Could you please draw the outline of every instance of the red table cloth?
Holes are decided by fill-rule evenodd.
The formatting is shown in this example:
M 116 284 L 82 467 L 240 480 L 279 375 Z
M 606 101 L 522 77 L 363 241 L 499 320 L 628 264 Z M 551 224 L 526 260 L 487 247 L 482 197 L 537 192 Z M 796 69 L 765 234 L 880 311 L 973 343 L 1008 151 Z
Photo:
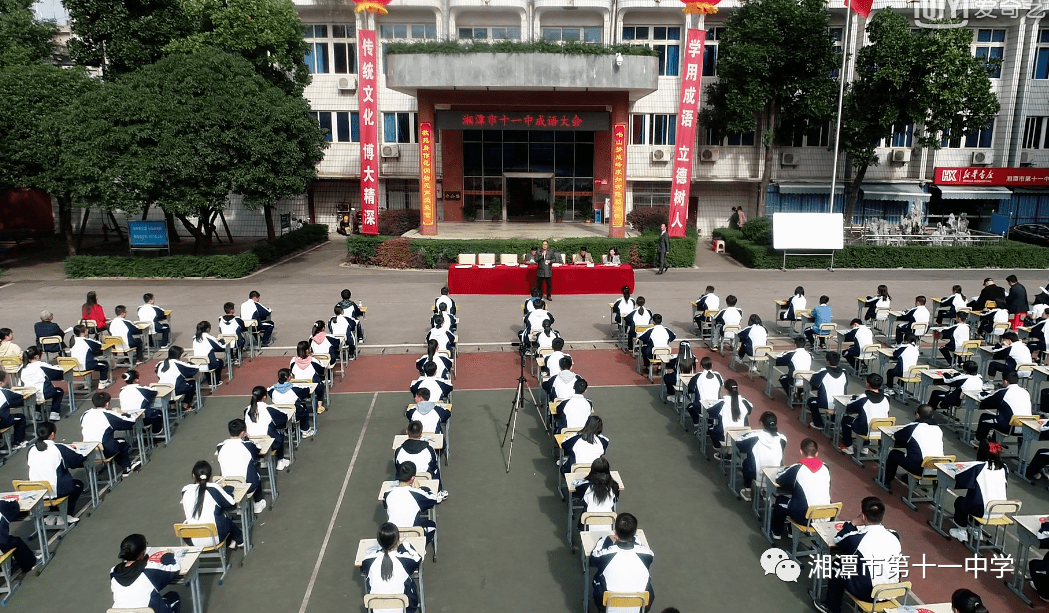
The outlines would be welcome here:
M 463 267 L 452 265 L 448 271 L 448 286 L 451 294 L 495 294 L 528 296 L 537 283 L 537 268 L 534 264 L 526 267 L 497 265 L 489 269 L 477 266 Z M 554 295 L 606 294 L 619 295 L 624 285 L 634 290 L 634 271 L 630 265 L 625 264 L 620 266 L 604 266 L 566 265 L 553 267 L 552 283 Z

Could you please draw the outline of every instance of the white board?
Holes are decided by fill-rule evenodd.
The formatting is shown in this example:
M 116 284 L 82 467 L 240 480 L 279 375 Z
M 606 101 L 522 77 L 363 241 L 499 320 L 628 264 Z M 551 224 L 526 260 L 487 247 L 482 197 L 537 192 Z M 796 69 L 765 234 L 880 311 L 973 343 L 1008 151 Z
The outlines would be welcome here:
M 777 250 L 819 251 L 842 250 L 844 245 L 843 213 L 773 213 L 773 247 Z

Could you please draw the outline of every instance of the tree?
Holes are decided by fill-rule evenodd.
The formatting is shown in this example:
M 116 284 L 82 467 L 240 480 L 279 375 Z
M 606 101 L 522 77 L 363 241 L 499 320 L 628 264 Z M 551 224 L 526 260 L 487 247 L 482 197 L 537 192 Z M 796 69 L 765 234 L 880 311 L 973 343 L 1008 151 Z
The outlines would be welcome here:
M 941 148 L 941 140 L 949 135 L 970 135 L 986 127 L 1001 108 L 991 88 L 987 60 L 974 57 L 971 51 L 972 30 L 963 27 L 927 29 L 912 32 L 906 18 L 890 10 L 880 10 L 867 23 L 868 44 L 858 51 L 856 63 L 856 79 L 849 86 L 843 104 L 840 148 L 849 155 L 851 165 L 856 168 L 845 213 L 847 223 L 851 222 L 860 187 L 869 167 L 880 162 L 875 149 L 881 140 L 891 135 L 895 126 L 915 125 L 914 138 L 916 146 L 937 150 Z
M 54 38 L 57 33 L 57 26 L 53 20 L 37 20 L 32 8 L 33 0 L 0 0 L 0 67 L 8 65 L 38 63 L 45 63 L 53 61 L 56 51 Z
M 763 215 L 774 161 L 775 131 L 780 124 L 794 126 L 809 121 L 821 121 L 832 115 L 837 86 L 831 75 L 835 65 L 835 53 L 829 30 L 829 14 L 822 0 L 743 0 L 741 6 L 726 18 L 725 29 L 719 40 L 718 81 L 707 89 L 709 109 L 704 111 L 704 123 L 718 133 L 746 133 L 754 130 L 756 117 L 765 155 L 764 168 L 757 201 L 757 216 Z
M 191 33 L 188 21 L 177 0 L 63 0 L 70 17 L 70 24 L 73 35 L 68 44 L 69 53 L 76 63 L 87 66 L 101 67 L 107 77 L 122 74 L 153 63 L 163 56 L 165 46 L 173 40 L 182 38 Z

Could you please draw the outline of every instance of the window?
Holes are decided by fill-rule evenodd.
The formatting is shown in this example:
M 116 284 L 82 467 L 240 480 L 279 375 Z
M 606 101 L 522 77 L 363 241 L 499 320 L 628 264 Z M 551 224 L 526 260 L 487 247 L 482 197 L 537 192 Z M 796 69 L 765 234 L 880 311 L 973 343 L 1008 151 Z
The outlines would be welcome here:
M 633 183 L 632 194 L 632 208 L 658 206 L 667 206 L 671 198 L 671 185 L 658 182 L 650 182 L 640 183 Z
M 912 123 L 904 125 L 898 124 L 893 126 L 893 131 L 890 137 L 880 140 L 879 147 L 904 148 L 912 147 L 914 127 Z
M 755 142 L 755 131 L 751 131 L 743 133 L 734 133 L 726 135 L 716 132 L 712 129 L 708 128 L 703 131 L 706 146 L 753 146 Z
M 663 146 L 675 144 L 676 122 L 676 115 L 670 114 L 636 114 L 631 117 L 631 143 L 638 145 L 656 145 Z
M 1023 139 L 1023 148 L 1028 149 L 1049 149 L 1049 117 L 1026 117 Z
M 359 119 L 359 112 L 331 111 L 315 111 L 310 113 L 318 122 L 321 128 L 325 130 L 325 141 L 330 142 L 360 142 Z
M 1049 79 L 1049 29 L 1042 29 L 1039 31 L 1038 44 L 1047 46 L 1038 46 L 1036 53 L 1034 70 L 1032 78 L 1037 79 Z
M 990 78 L 999 78 L 1001 74 L 1001 61 L 1004 55 L 1005 45 L 1005 29 L 977 29 L 974 46 L 974 56 L 986 60 Z
M 599 43 L 603 41 L 602 27 L 596 26 L 594 27 L 543 27 L 541 30 L 543 40 L 553 42 L 576 42 Z
M 623 26 L 622 41 L 632 44 L 644 44 L 658 52 L 659 56 L 659 76 L 678 76 L 680 63 L 680 49 L 681 27 L 657 26 Z
M 717 76 L 716 70 L 718 55 L 718 41 L 724 30 L 724 27 L 713 27 L 707 29 L 707 33 L 703 61 L 703 76 L 712 77 Z
M 970 134 L 964 135 L 952 136 L 948 130 L 941 141 L 941 146 L 945 148 L 991 148 L 993 137 L 994 119 L 985 127 Z
M 417 138 L 415 118 L 415 113 L 409 112 L 394 112 L 390 113 L 383 113 L 383 142 L 388 143 L 410 143 L 417 142 Z
M 458 38 L 461 40 L 521 40 L 521 29 L 518 27 L 462 27 L 458 29 Z
M 844 29 L 839 27 L 833 27 L 828 30 L 834 45 L 834 54 L 843 54 L 843 37 Z M 830 72 L 832 78 L 837 79 L 841 69 L 837 67 Z M 835 66 L 840 66 L 841 62 L 836 60 Z
M 833 128 L 831 122 L 824 122 L 808 125 L 800 126 L 794 130 L 791 136 L 790 146 L 797 147 L 829 147 L 829 136 Z
M 304 60 L 311 74 L 356 74 L 356 58 L 355 23 L 323 25 L 316 24 L 306 26 L 305 38 L 309 48 Z
M 383 39 L 414 40 L 431 40 L 436 39 L 436 26 L 432 24 L 384 24 L 379 26 L 379 36 Z

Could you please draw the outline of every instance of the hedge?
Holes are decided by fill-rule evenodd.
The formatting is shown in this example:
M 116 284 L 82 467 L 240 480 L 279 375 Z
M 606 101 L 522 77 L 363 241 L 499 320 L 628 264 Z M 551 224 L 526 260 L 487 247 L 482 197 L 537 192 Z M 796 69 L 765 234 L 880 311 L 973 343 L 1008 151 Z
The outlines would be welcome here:
M 117 256 L 70 256 L 63 261 L 66 278 L 109 277 L 179 278 L 195 277 L 239 278 L 250 274 L 261 266 L 274 262 L 309 245 L 327 240 L 328 233 L 326 225 L 319 224 L 305 226 L 269 242 L 261 243 L 242 253 L 234 255 L 190 256 L 167 256 L 152 258 Z
M 1038 246 L 1006 240 L 999 245 L 975 246 L 942 246 L 920 245 L 895 246 L 849 245 L 834 254 L 834 268 L 934 268 L 938 269 L 957 268 L 1049 268 L 1049 249 Z M 783 267 L 782 253 L 766 245 L 760 245 L 745 239 L 742 232 L 726 228 L 718 228 L 713 231 L 713 236 L 724 240 L 727 252 L 740 263 L 750 268 L 774 269 Z M 787 268 L 827 268 L 830 264 L 830 256 L 790 256 L 786 262 Z
M 410 251 L 421 256 L 423 265 L 427 268 L 438 268 L 442 262 L 456 262 L 460 253 L 515 253 L 520 255 L 528 252 L 532 246 L 537 246 L 542 242 L 534 239 L 486 239 L 452 240 L 412 238 L 410 242 Z M 570 254 L 577 253 L 581 247 L 586 247 L 596 261 L 612 247 L 618 248 L 622 261 L 627 262 L 631 247 L 637 244 L 640 262 L 630 262 L 637 267 L 656 265 L 658 233 L 647 233 L 637 238 L 616 239 L 604 237 L 584 237 L 560 239 L 549 242 L 551 248 L 561 253 Z M 354 235 L 347 239 L 348 253 L 355 262 L 374 265 L 378 246 L 395 237 Z M 694 265 L 698 235 L 691 228 L 685 238 L 671 240 L 671 247 L 666 264 L 670 267 L 690 267 Z

